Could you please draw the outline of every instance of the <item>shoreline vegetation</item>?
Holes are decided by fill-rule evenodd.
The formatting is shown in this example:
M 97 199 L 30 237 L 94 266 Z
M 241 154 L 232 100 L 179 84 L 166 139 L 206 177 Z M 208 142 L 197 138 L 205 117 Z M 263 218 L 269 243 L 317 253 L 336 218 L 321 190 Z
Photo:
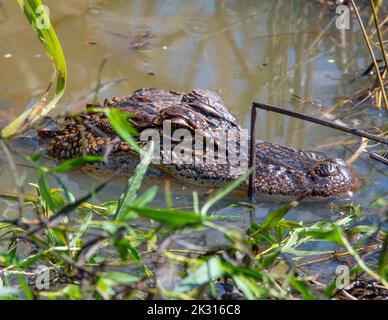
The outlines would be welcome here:
M 388 298 L 388 203 L 384 194 L 377 196 L 368 209 L 361 210 L 359 205 L 351 203 L 340 209 L 343 214 L 332 222 L 320 221 L 310 225 L 286 219 L 287 212 L 298 208 L 299 202 L 295 200 L 284 204 L 267 215 L 261 223 L 255 222 L 244 232 L 233 227 L 226 217 L 214 214 L 214 207 L 248 177 L 249 172 L 230 184 L 211 193 L 205 201 L 200 201 L 198 193 L 193 191 L 192 208 L 183 210 L 175 207 L 169 191 L 165 192 L 165 208 L 155 208 L 152 203 L 158 191 L 156 185 L 140 193 L 143 178 L 151 160 L 152 146 L 145 154 L 119 197 L 103 203 L 94 203 L 94 195 L 105 188 L 119 173 L 114 173 L 85 195 L 79 198 L 72 194 L 61 179 L 61 174 L 87 163 L 101 161 L 101 157 L 84 156 L 63 162 L 54 167 L 43 166 L 41 153 L 22 157 L 37 171 L 37 180 L 33 185 L 36 191 L 35 195 L 25 195 L 22 186 L 16 183 L 16 194 L 0 194 L 0 197 L 16 203 L 12 218 L 0 217 L 0 299 L 18 300 L 23 299 L 280 299 L 329 299 L 348 300 Z M 18 136 L 54 108 L 65 90 L 67 76 L 65 59 L 58 39 L 46 13 L 40 9 L 43 3 L 39 0 L 17 0 L 24 14 L 42 44 L 54 68 L 53 76 L 44 95 L 38 103 L 1 130 L 0 147 L 16 181 L 18 181 L 13 149 L 9 138 Z M 383 1 L 370 1 L 371 18 L 366 28 L 362 22 L 356 2 L 351 0 L 351 4 L 359 22 L 370 52 L 376 79 L 373 85 L 358 95 L 358 105 L 370 97 L 377 108 L 388 108 L 386 95 L 387 75 L 387 56 L 381 23 L 376 16 Z M 210 250 L 199 245 L 185 246 L 180 240 L 206 233 L 219 234 L 224 241 Z M 126 121 L 114 111 L 107 111 L 106 116 L 122 139 L 135 145 Z M 305 267 L 329 262 L 335 263 L 337 267 L 330 281 L 325 282 L 306 272 Z M 329 244 L 330 249 L 313 251 L 308 250 L 309 244 L 317 242 Z M 96 105 L 102 80 L 98 78 L 93 101 Z M 239 205 L 254 213 L 255 205 L 241 201 Z M 61 187 L 53 188 L 47 181 L 54 181 Z M 376 59 L 375 53 L 378 49 L 383 60 Z M 38 22 L 47 22 L 46 28 L 39 27 Z M 386 140 L 386 133 L 380 132 L 379 137 Z M 384 153 L 375 155 L 385 158 Z M 371 41 L 374 35 L 378 41 Z

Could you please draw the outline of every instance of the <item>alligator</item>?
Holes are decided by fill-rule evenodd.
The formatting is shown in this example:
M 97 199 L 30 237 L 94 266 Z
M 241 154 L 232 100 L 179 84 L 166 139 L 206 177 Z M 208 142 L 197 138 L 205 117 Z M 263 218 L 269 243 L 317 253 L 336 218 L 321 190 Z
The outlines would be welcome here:
M 146 146 L 139 137 L 149 128 L 163 135 L 163 126 L 167 121 L 171 126 L 172 130 L 183 129 L 193 132 L 199 129 L 208 146 L 223 132 L 230 130 L 237 133 L 234 141 L 241 150 L 237 154 L 247 157 L 248 152 L 243 152 L 238 138 L 243 131 L 233 115 L 228 110 L 219 96 L 210 90 L 196 89 L 188 93 L 184 93 L 152 88 L 144 88 L 136 91 L 131 95 L 120 98 L 106 99 L 103 104 L 87 105 L 86 111 L 59 121 L 55 120 L 52 125 L 42 127 L 36 132 L 49 157 L 59 160 L 67 160 L 83 155 L 97 155 L 104 156 L 104 160 L 93 165 L 94 169 L 120 170 L 125 174 L 130 175 L 140 158 L 139 154 L 117 134 L 103 111 L 97 108 L 116 108 L 126 115 L 125 119 L 138 132 L 134 137 L 139 145 Z M 254 146 L 256 156 L 254 185 L 258 193 L 269 195 L 275 199 L 279 197 L 330 198 L 342 197 L 359 188 L 360 182 L 354 170 L 341 159 L 325 157 L 320 151 L 300 150 L 256 139 Z M 205 157 L 205 161 L 194 161 L 190 163 L 183 160 L 167 163 L 160 161 L 150 166 L 170 176 L 187 184 L 217 187 L 235 180 L 242 175 L 241 170 L 233 170 L 237 164 L 231 161 L 219 161 L 217 157 Z M 171 140 L 174 147 L 180 142 Z M 197 149 L 193 148 L 192 154 L 196 156 Z M 241 185 L 246 186 L 249 181 L 245 180 Z

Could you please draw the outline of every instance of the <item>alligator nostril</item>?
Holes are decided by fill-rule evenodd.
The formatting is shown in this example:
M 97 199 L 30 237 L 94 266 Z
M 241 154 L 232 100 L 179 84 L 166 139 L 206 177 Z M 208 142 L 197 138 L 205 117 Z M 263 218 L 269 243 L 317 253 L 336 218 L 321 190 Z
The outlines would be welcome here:
M 329 160 L 325 160 L 327 161 L 323 161 L 316 165 L 313 170 L 318 176 L 325 177 L 338 174 L 338 168 L 337 163 L 334 162 Z

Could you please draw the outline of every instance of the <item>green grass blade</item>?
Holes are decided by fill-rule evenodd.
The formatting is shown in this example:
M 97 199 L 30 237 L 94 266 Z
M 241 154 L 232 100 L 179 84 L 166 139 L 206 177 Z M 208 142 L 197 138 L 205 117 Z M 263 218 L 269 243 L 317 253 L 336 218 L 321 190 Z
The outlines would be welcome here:
M 60 173 L 68 171 L 78 166 L 80 166 L 86 163 L 96 162 L 103 161 L 103 157 L 99 156 L 82 156 L 77 158 L 68 160 L 62 163 L 54 168 L 48 170 L 49 173 Z
M 73 247 L 77 245 L 77 243 L 81 238 L 84 234 L 88 228 L 93 216 L 93 214 L 92 213 L 88 213 L 84 220 L 82 221 L 78 231 L 74 236 L 70 242 L 69 245 L 69 247 Z
M 187 292 L 202 285 L 209 283 L 215 279 L 221 277 L 225 273 L 224 268 L 222 261 L 217 255 L 204 262 L 201 266 L 200 266 L 189 274 L 186 278 L 182 279 L 177 285 L 174 290 L 175 292 L 182 293 Z
M 105 114 L 117 134 L 124 140 L 136 151 L 140 153 L 140 148 L 135 141 L 132 135 L 137 133 L 128 121 L 129 115 L 122 112 L 116 109 L 111 109 L 107 108 L 103 110 Z
M 201 224 L 203 220 L 201 216 L 191 212 L 167 209 L 140 208 L 132 207 L 131 210 L 135 212 L 139 215 L 150 219 L 155 220 L 173 227 L 182 227 L 188 225 L 197 225 Z
M 129 179 L 124 191 L 120 198 L 113 220 L 117 220 L 122 221 L 127 214 L 137 197 L 137 193 L 141 185 L 144 176 L 152 159 L 153 152 L 154 148 L 153 142 L 151 142 L 149 149 L 145 153 L 143 158 L 137 167 L 133 176 Z
M 133 203 L 133 207 L 140 208 L 142 208 L 149 204 L 154 198 L 157 192 L 158 188 L 159 187 L 155 186 L 149 189 L 143 194 L 139 196 L 138 197 Z M 136 215 L 137 214 L 130 210 L 125 210 L 125 212 L 121 215 L 120 220 L 120 221 L 124 221 L 128 219 L 134 214 Z
M 46 12 L 42 10 L 43 6 L 41 0 L 17 0 L 19 5 L 23 11 L 29 23 L 36 34 L 51 62 L 54 69 L 54 73 L 46 91 L 39 101 L 31 108 L 27 110 L 0 131 L 3 138 L 7 138 L 18 134 L 29 127 L 29 125 L 40 119 L 56 106 L 56 104 L 62 96 L 64 92 L 66 83 L 66 76 L 67 76 L 65 59 L 63 53 L 60 43 L 52 26 L 49 18 Z M 56 79 L 56 84 L 55 93 L 51 100 L 47 97 L 50 95 L 51 88 Z M 43 19 L 47 24 L 43 28 L 39 25 Z
M 40 172 L 39 175 L 38 180 L 39 192 L 47 207 L 53 211 L 54 212 L 55 212 L 60 209 L 56 203 L 52 198 L 51 195 L 45 176 L 43 172 Z
M 297 201 L 293 201 L 289 203 L 288 203 L 273 211 L 264 219 L 261 229 L 264 230 L 270 229 L 274 228 L 287 213 L 289 210 L 297 206 L 300 203 Z
M 208 211 L 212 206 L 223 198 L 228 194 L 238 187 L 241 183 L 247 179 L 250 174 L 252 170 L 250 168 L 250 170 L 234 181 L 227 185 L 221 188 L 212 194 L 211 194 L 209 198 L 202 208 L 201 211 L 201 215 L 206 215 Z

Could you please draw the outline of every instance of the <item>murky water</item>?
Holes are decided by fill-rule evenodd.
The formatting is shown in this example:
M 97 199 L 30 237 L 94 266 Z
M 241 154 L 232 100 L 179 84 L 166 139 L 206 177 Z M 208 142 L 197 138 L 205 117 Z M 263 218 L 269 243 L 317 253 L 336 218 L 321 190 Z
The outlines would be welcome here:
M 58 108 L 58 112 L 79 107 L 78 100 L 95 86 L 99 66 L 105 56 L 109 58 L 101 76 L 103 81 L 118 79 L 117 83 L 105 87 L 100 98 L 125 95 L 140 87 L 158 87 L 184 91 L 199 87 L 217 91 L 231 111 L 245 128 L 249 127 L 251 101 L 261 101 L 329 120 L 337 119 L 348 125 L 367 130 L 386 125 L 386 113 L 380 113 L 374 108 L 363 105 L 351 113 L 352 103 L 346 103 L 336 108 L 331 107 L 368 85 L 371 79 L 359 79 L 358 74 L 371 63 L 356 21 L 351 21 L 351 30 L 340 31 L 335 28 L 335 10 L 312 1 L 280 0 L 276 1 L 228 0 L 176 1 L 170 0 L 109 1 L 75 0 L 63 1 L 47 0 L 51 18 L 64 49 L 69 75 L 67 90 Z M 4 124 L 22 112 L 24 108 L 43 93 L 51 76 L 51 66 L 15 1 L 1 1 L 0 17 L 0 124 Z M 276 114 L 259 111 L 257 136 L 265 140 L 299 148 L 307 148 L 319 150 L 331 156 L 349 159 L 360 146 L 360 140 L 347 134 Z M 388 187 L 386 167 L 369 159 L 367 153 L 363 153 L 352 163 L 363 180 L 362 189 L 349 201 L 304 204 L 288 214 L 290 219 L 303 220 L 308 223 L 318 220 L 331 220 L 341 214 L 338 208 L 350 202 L 358 203 L 366 211 L 377 197 L 387 193 Z M 74 194 L 79 195 L 89 190 L 97 181 L 78 172 L 71 172 L 62 177 Z M 245 207 L 236 207 L 220 209 L 217 213 L 229 217 L 239 227 L 246 227 L 251 220 Z M 188 207 L 191 203 L 191 187 L 174 184 L 172 190 L 175 207 Z M 4 160 L 0 170 L 0 192 L 14 193 L 13 177 Z M 97 196 L 99 201 L 117 198 L 124 184 L 125 179 L 119 179 Z M 28 184 L 35 181 L 34 172 L 20 165 L 17 177 L 29 193 L 34 191 Z M 264 203 L 257 208 L 257 219 L 261 219 L 278 204 Z M 164 182 L 159 182 L 161 194 L 154 205 L 164 205 Z M 220 203 L 220 208 L 237 200 L 233 198 Z M 147 181 L 143 188 L 150 186 L 155 181 Z M 7 202 L 3 201 L 3 208 L 8 207 Z

